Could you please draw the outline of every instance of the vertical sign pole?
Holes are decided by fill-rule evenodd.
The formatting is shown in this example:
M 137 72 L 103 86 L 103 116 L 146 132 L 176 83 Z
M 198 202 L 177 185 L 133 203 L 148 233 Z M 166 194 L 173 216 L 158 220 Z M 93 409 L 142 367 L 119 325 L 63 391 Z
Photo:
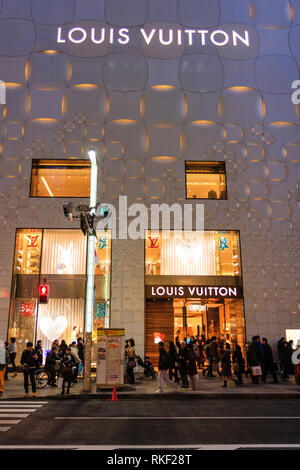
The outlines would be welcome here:
M 96 237 L 88 233 L 87 271 L 86 297 L 85 314 L 85 339 L 84 374 L 84 386 L 83 388 L 84 392 L 91 392 L 91 367 L 92 345 L 93 318 L 94 304 L 94 280 L 95 258 L 95 247 Z M 91 173 L 90 196 L 90 203 L 91 213 L 95 214 L 96 210 L 97 192 L 97 178 L 98 168 L 97 164 L 96 153 L 94 149 L 89 149 L 88 153 L 91 163 Z

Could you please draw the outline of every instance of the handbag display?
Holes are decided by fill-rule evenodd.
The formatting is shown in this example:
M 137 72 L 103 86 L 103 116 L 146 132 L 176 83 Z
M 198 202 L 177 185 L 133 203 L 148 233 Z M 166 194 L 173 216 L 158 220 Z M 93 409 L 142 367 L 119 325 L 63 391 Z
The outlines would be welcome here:
M 249 369 L 251 369 L 251 372 L 253 376 L 261 376 L 262 374 L 262 370 L 261 366 L 253 366 Z

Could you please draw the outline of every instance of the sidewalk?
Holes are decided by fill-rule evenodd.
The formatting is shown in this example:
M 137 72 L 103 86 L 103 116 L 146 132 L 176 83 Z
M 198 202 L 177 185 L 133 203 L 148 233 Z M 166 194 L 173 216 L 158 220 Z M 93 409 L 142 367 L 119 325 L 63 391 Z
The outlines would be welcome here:
M 288 382 L 282 382 L 280 376 L 278 378 L 278 384 L 271 384 L 271 377 L 268 378 L 269 382 L 265 384 L 253 385 L 250 379 L 244 378 L 244 385 L 238 388 L 232 381 L 228 381 L 227 389 L 222 387 L 223 383 L 219 378 L 214 378 L 208 379 L 200 375 L 198 383 L 198 390 L 194 391 L 178 387 L 166 386 L 163 394 L 155 393 L 158 388 L 157 380 L 146 379 L 141 375 L 137 374 L 136 377 L 137 386 L 125 385 L 123 390 L 118 390 L 118 399 L 151 399 L 155 398 L 182 399 L 203 397 L 207 398 L 293 398 L 300 397 L 300 386 L 295 384 L 295 378 L 292 376 Z M 102 390 L 98 393 L 96 390 L 95 375 L 92 379 L 92 388 L 91 393 L 87 393 L 83 392 L 83 379 L 79 379 L 79 383 L 70 389 L 70 395 L 61 396 L 61 389 L 48 387 L 37 391 L 37 399 L 60 399 L 89 398 L 104 398 L 111 399 L 112 390 Z M 18 373 L 18 376 L 9 380 L 5 385 L 5 391 L 0 400 L 15 399 L 24 399 L 23 377 L 23 373 Z

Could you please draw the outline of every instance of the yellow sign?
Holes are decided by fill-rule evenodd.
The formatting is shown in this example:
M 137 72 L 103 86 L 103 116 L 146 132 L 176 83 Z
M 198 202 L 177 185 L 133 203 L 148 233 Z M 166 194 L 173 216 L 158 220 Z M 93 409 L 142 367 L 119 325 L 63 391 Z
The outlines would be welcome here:
M 125 334 L 125 330 L 123 329 L 108 329 L 98 328 L 97 331 L 97 336 L 124 336 Z

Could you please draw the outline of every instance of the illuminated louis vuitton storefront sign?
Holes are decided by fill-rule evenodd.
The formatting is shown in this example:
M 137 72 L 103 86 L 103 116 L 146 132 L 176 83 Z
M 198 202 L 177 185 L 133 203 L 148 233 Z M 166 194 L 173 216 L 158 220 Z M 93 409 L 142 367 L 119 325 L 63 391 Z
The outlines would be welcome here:
M 147 285 L 146 288 L 146 298 L 174 298 L 178 297 L 187 298 L 242 298 L 243 294 L 242 291 L 242 287 L 232 286 L 199 286 L 201 285 L 193 286 L 189 285 L 179 286 L 180 285 L 172 286 L 167 286 L 157 285 L 153 286 Z
M 109 27 L 104 23 L 96 25 L 91 23 L 85 26 L 73 25 L 69 28 L 65 28 L 59 27 L 57 31 L 57 43 L 61 44 L 70 43 L 79 45 L 88 43 L 92 45 L 112 45 L 117 44 L 121 46 L 126 46 L 136 41 L 138 36 L 144 46 L 151 48 L 157 45 L 166 47 L 171 46 L 194 46 L 192 45 L 206 46 L 213 45 L 219 47 L 223 47 L 227 45 L 235 47 L 244 47 L 249 48 L 251 44 L 250 34 L 248 29 L 241 28 L 241 25 L 235 29 L 226 27 L 212 30 L 191 28 L 184 28 L 178 25 L 171 27 L 167 25 L 149 25 L 139 29 L 119 28 Z

